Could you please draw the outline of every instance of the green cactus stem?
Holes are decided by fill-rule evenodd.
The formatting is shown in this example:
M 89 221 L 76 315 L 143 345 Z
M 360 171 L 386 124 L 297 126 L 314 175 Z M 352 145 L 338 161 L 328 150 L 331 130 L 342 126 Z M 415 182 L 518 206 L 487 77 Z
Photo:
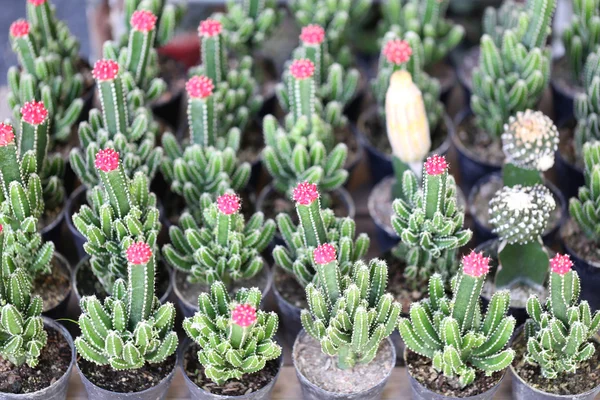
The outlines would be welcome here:
M 566 51 L 566 57 L 570 65 L 573 78 L 577 81 L 584 84 L 583 87 L 588 88 L 589 86 L 585 85 L 585 80 L 584 65 L 589 55 L 597 51 L 597 46 L 600 45 L 600 1 L 596 0 L 575 0 L 572 2 L 573 8 L 573 13 L 571 17 L 571 23 L 563 32 L 562 36 Z
M 25 19 L 19 19 L 12 23 L 9 29 L 12 46 L 18 57 L 20 65 L 22 65 L 24 70 L 31 75 L 36 75 L 36 68 L 35 64 L 39 54 L 39 50 L 37 44 L 32 36 L 30 24 Z
M 504 32 L 508 30 L 519 31 L 523 34 L 527 28 L 527 15 L 524 13 L 525 9 L 525 4 L 516 0 L 504 0 L 499 8 L 490 6 L 485 9 L 482 21 L 483 33 L 489 35 L 493 40 L 497 47 L 501 47 L 503 38 Z
M 187 81 L 186 88 L 188 95 L 188 111 L 187 111 L 190 136 L 190 143 L 197 144 L 206 147 L 216 145 L 218 136 L 217 127 L 217 113 L 215 97 L 213 93 L 214 88 L 213 81 L 209 78 L 205 76 L 194 76 Z
M 156 45 L 163 46 L 167 44 L 173 37 L 178 24 L 180 23 L 184 16 L 186 8 L 184 4 L 174 4 L 170 2 L 162 0 L 123 0 L 123 7 L 126 26 L 128 30 L 134 29 L 133 25 L 132 18 L 136 11 L 148 11 L 155 15 L 157 19 L 157 25 L 155 37 Z M 122 40 L 124 42 L 127 38 L 127 33 Z
M 222 23 L 213 19 L 208 19 L 201 22 L 198 29 L 198 33 L 201 39 L 201 55 L 204 75 L 217 85 L 221 82 L 225 80 L 226 74 L 227 62 L 225 54 L 225 45 L 222 30 Z
M 104 125 L 110 135 L 114 136 L 118 133 L 126 134 L 128 121 L 127 109 L 125 101 L 124 89 L 119 72 L 119 66 L 115 61 L 103 59 L 96 62 L 93 71 L 93 75 L 97 82 L 101 106 Z
M 313 63 L 307 59 L 293 60 L 289 68 L 288 85 L 288 89 L 290 105 L 290 111 L 295 122 L 303 116 L 310 120 L 315 112 L 315 83 L 314 79 L 315 67 Z
M 585 144 L 583 148 L 583 155 L 585 167 L 584 173 L 586 184 L 579 188 L 578 196 L 570 199 L 569 208 L 569 212 L 571 216 L 588 239 L 600 245 L 600 213 L 597 212 L 598 204 L 600 204 L 600 142 L 596 141 Z
M 127 51 L 127 58 L 125 63 L 125 67 L 128 71 L 132 71 L 133 75 L 138 87 L 142 87 L 145 77 L 146 67 L 153 47 L 156 33 L 156 26 L 157 18 L 152 12 L 144 10 L 134 11 L 129 22 L 131 27 Z
M 600 141 L 600 48 L 595 52 L 591 53 L 588 57 L 586 62 L 582 79 L 583 81 L 584 92 L 576 95 L 574 103 L 574 112 L 577 123 L 575 130 L 574 141 L 575 152 L 579 163 L 584 160 L 583 151 L 584 145 L 589 142 Z

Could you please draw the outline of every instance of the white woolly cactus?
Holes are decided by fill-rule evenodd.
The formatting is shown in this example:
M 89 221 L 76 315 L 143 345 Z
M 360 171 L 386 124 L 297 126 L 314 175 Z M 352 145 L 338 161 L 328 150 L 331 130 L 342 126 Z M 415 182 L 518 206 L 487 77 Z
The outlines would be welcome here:
M 520 168 L 531 170 L 546 171 L 552 167 L 554 163 L 554 155 L 558 147 L 559 139 L 559 134 L 557 129 L 550 118 L 539 111 L 526 110 L 525 112 L 517 112 L 516 116 L 511 116 L 507 124 L 504 125 L 504 133 L 501 135 L 503 150 L 506 156 L 506 162 L 511 163 Z

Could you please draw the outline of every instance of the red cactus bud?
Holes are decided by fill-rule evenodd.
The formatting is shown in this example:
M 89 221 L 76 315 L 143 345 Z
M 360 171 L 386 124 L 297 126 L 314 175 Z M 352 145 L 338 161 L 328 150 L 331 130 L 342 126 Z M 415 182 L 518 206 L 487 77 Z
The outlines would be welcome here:
M 213 83 L 211 79 L 205 76 L 195 76 L 186 81 L 186 90 L 188 94 L 191 98 L 198 98 L 203 99 L 208 97 L 213 94 L 214 87 Z
M 208 37 L 212 37 L 220 34 L 222 30 L 222 25 L 219 21 L 212 19 L 206 19 L 200 23 L 198 30 L 200 36 Z
M 236 324 L 242 327 L 248 327 L 255 323 L 257 319 L 256 310 L 252 305 L 248 304 L 240 304 L 235 307 L 232 312 L 232 321 Z
M 303 27 L 301 32 L 300 39 L 303 43 L 308 44 L 315 45 L 319 45 L 324 42 L 325 36 L 325 31 L 321 26 L 317 25 L 310 25 Z
M 98 151 L 95 158 L 95 167 L 100 170 L 106 172 L 110 172 L 117 169 L 119 165 L 119 155 L 114 149 L 108 148 L 103 150 Z
M 445 157 L 436 154 L 428 158 L 427 159 L 424 166 L 425 170 L 428 175 L 439 175 L 443 173 L 447 170 L 448 166 Z
M 118 63 L 112 60 L 105 59 L 101 59 L 96 62 L 93 69 L 92 73 L 94 78 L 99 81 L 106 81 L 115 79 L 117 76 L 119 71 L 119 67 Z
M 408 42 L 399 39 L 395 39 L 387 42 L 382 52 L 389 62 L 398 65 L 402 64 L 408 61 L 412 54 L 412 50 Z
M 148 244 L 143 242 L 137 242 L 130 245 L 126 252 L 127 258 L 130 263 L 137 265 L 144 264 L 148 263 L 153 254 L 152 250 Z
M 217 206 L 220 212 L 226 215 L 231 215 L 237 213 L 240 209 L 241 205 L 240 198 L 236 194 L 232 194 L 228 193 L 220 196 L 217 200 Z
M 154 29 L 156 25 L 157 18 L 152 12 L 145 10 L 140 10 L 134 12 L 130 20 L 130 24 L 134 30 L 142 32 L 148 32 Z
M 315 69 L 314 64 L 310 60 L 306 59 L 300 59 L 294 61 L 291 65 L 289 69 L 290 73 L 297 79 L 306 79 L 312 77 Z
M 555 257 L 550 260 L 551 271 L 560 275 L 564 275 L 570 271 L 573 265 L 573 263 L 570 258 L 570 256 L 566 254 L 562 255 L 557 253 Z
M 28 3 L 33 5 L 35 6 L 39 6 L 44 4 L 45 2 L 46 4 L 46 0 L 28 0 Z
M 0 235 L 3 231 L 3 225 L 0 224 Z
M 313 252 L 314 261 L 318 264 L 321 265 L 327 264 L 331 262 L 336 260 L 336 251 L 334 246 L 326 242 L 325 244 L 318 246 Z
M 462 263 L 463 261 L 463 272 L 467 275 L 474 277 L 480 277 L 488 273 L 489 267 L 490 257 L 484 257 L 482 252 L 478 253 L 472 251 L 470 254 L 463 256 Z
M 315 200 L 319 198 L 319 193 L 316 184 L 309 183 L 308 181 L 304 181 L 306 182 L 299 183 L 293 192 L 293 200 L 302 205 L 308 205 L 312 204 Z
M 34 100 L 33 101 L 27 102 L 21 107 L 22 120 L 32 125 L 37 125 L 41 124 L 46 121 L 48 115 L 48 111 L 44 106 L 43 102 L 38 102 Z
M 30 26 L 28 22 L 26 20 L 22 19 L 18 19 L 11 24 L 9 30 L 11 36 L 14 37 L 21 37 L 26 36 L 28 35 L 30 30 Z
M 6 146 L 12 143 L 13 143 L 15 137 L 14 132 L 12 125 L 4 123 L 0 123 L 0 146 Z

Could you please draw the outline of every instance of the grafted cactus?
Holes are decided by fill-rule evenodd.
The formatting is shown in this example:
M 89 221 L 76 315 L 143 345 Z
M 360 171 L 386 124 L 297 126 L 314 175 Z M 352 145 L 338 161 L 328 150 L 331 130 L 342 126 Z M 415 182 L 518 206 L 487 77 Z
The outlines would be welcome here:
M 434 274 L 429 281 L 429 298 L 412 304 L 410 310 L 410 318 L 401 318 L 398 325 L 400 335 L 410 350 L 431 360 L 433 368 L 448 378 L 458 377 L 461 387 L 466 387 L 474 382 L 477 371 L 482 371 L 488 376 L 509 366 L 514 358 L 514 351 L 507 347 L 512 335 L 515 325 L 514 317 L 506 315 L 510 302 L 510 291 L 498 291 L 492 296 L 485 316 L 480 304 L 480 296 L 489 268 L 489 260 L 480 253 L 473 252 L 462 258 L 462 270 L 452 279 L 453 295 L 451 299 L 446 296 L 444 281 L 440 275 Z
M 176 311 L 172 303 L 161 305 L 155 294 L 155 258 L 151 246 L 144 242 L 130 242 L 126 250 L 127 270 L 127 282 L 123 279 L 118 279 L 115 283 L 113 293 L 101 303 L 95 296 L 86 296 L 79 301 L 83 312 L 79 318 L 79 325 L 83 334 L 75 339 L 75 345 L 80 356 L 90 362 L 100 365 L 107 365 L 116 370 L 135 369 L 143 367 L 147 363 L 160 363 L 176 352 L 178 341 L 177 335 L 173 330 Z
M 188 274 L 188 281 L 212 284 L 216 281 L 221 281 L 228 285 L 235 281 L 250 279 L 260 272 L 266 263 L 261 255 L 273 238 L 276 227 L 274 220 L 264 218 L 263 212 L 257 212 L 246 223 L 240 211 L 242 201 L 236 194 L 227 193 L 220 196 L 213 203 L 209 194 L 204 194 L 200 200 L 203 212 L 202 227 L 197 224 L 192 216 L 185 214 L 180 218 L 180 227 L 172 226 L 169 231 L 171 242 L 163 247 L 163 254 L 170 265 Z
M 423 71 L 424 65 L 424 50 L 419 36 L 413 32 L 406 32 L 402 38 L 393 32 L 389 32 L 383 37 L 382 47 L 377 75 L 372 82 L 372 86 L 381 116 L 385 115 L 385 108 L 386 94 L 389 88 L 392 75 L 397 71 L 405 70 L 410 73 L 412 80 L 421 92 L 426 111 L 430 131 L 435 131 L 441 118 L 444 109 L 440 100 L 440 86 L 438 81 Z
M 126 93 L 119 65 L 115 61 L 103 59 L 96 62 L 93 73 L 97 82 L 102 111 L 95 109 L 91 110 L 88 121 L 80 124 L 79 129 L 80 149 L 74 148 L 70 154 L 70 164 L 78 177 L 89 189 L 99 184 L 100 180 L 95 163 L 96 154 L 103 149 L 112 148 L 119 153 L 126 176 L 131 179 L 137 172 L 141 172 L 152 180 L 162 159 L 162 148 L 156 146 L 158 131 L 158 124 L 153 120 L 150 109 L 141 106 L 143 102 L 130 97 L 131 93 Z
M 402 177 L 402 197 L 396 199 L 393 203 L 394 214 L 392 218 L 392 226 L 402 241 L 393 251 L 394 255 L 405 261 L 406 267 L 404 274 L 414 288 L 421 287 L 435 272 L 447 283 L 458 268 L 457 250 L 468 243 L 472 235 L 472 231 L 463 228 L 464 212 L 457 204 L 456 185 L 452 176 L 448 174 L 448 164 L 443 156 L 433 155 L 424 163 L 422 190 L 418 189 L 417 177 L 412 171 L 406 170 Z
M 276 313 L 260 310 L 261 292 L 256 288 L 249 289 L 243 288 L 236 293 L 235 300 L 231 300 L 226 287 L 222 282 L 216 282 L 211 285 L 210 293 L 202 293 L 198 300 L 199 310 L 193 317 L 184 319 L 183 326 L 186 333 L 201 348 L 198 352 L 198 360 L 204 367 L 204 374 L 217 385 L 222 385 L 232 379 L 242 379 L 243 375 L 256 373 L 265 368 L 267 361 L 277 359 L 281 354 L 281 348 L 274 340 L 278 327 L 278 317 Z
M 352 368 L 356 363 L 368 364 L 375 358 L 381 344 L 395 329 L 401 310 L 401 306 L 390 293 L 385 293 L 387 286 L 388 269 L 385 262 L 377 259 L 371 260 L 368 266 L 362 261 L 355 262 L 348 274 L 342 274 L 338 265 L 335 247 L 327 242 L 314 249 L 313 257 L 319 278 L 318 284 L 310 283 L 306 288 L 306 295 L 309 308 L 301 311 L 302 325 L 308 334 L 320 342 L 323 353 L 337 357 L 338 367 L 342 369 Z
M 142 10 L 149 11 L 156 15 L 158 24 L 155 37 L 156 45 L 161 46 L 165 45 L 170 41 L 174 34 L 176 27 L 182 19 L 184 15 L 185 8 L 182 3 L 175 4 L 167 0 L 124 0 L 123 6 L 126 24 L 129 30 L 135 29 L 132 22 L 132 18 L 135 12 Z M 123 41 L 125 41 L 127 35 L 124 35 Z
M 51 52 L 56 52 L 62 57 L 69 57 L 75 60 L 78 56 L 79 48 L 79 43 L 75 36 L 70 33 L 67 25 L 56 17 L 55 8 L 48 0 L 27 0 L 27 4 L 26 8 L 27 18 L 30 22 L 32 27 L 43 43 L 43 47 L 47 49 Z
M 587 142 L 600 141 L 600 48 L 595 52 L 590 54 L 587 59 L 585 66 L 582 80 L 585 92 L 576 95 L 574 107 L 574 111 L 577 122 L 574 137 L 575 152 L 580 162 L 583 158 L 583 147 Z
M 242 57 L 236 65 L 230 65 L 227 55 L 226 33 L 221 23 L 214 19 L 207 19 L 200 23 L 198 30 L 201 42 L 201 65 L 190 70 L 190 75 L 203 75 L 210 79 L 216 88 L 216 103 L 223 105 L 219 112 L 220 134 L 224 135 L 233 127 L 238 127 L 243 133 L 252 117 L 256 116 L 262 106 L 263 98 L 258 92 L 258 85 L 253 74 L 253 59 L 249 56 Z
M 594 142 L 586 143 L 583 150 L 585 169 L 586 185 L 579 188 L 578 197 L 570 198 L 569 211 L 571 216 L 585 235 L 595 243 L 600 244 L 600 213 L 597 211 L 600 206 L 600 142 Z
M 275 0 L 227 0 L 227 12 L 214 14 L 214 18 L 223 24 L 223 26 L 228 33 L 226 39 L 229 46 L 237 52 L 243 55 L 251 55 L 255 49 L 263 44 L 263 42 L 271 37 L 281 22 L 284 16 L 284 11 L 277 8 L 277 4 Z
M 294 276 L 303 287 L 315 281 L 317 268 L 314 264 L 313 251 L 319 246 L 325 243 L 329 243 L 337 249 L 339 268 L 344 275 L 350 272 L 353 264 L 364 257 L 368 251 L 370 243 L 369 236 L 363 233 L 356 236 L 356 226 L 355 221 L 348 217 L 338 219 L 329 208 L 322 211 L 317 186 L 308 182 L 302 182 L 294 189 L 293 196 L 300 223 L 296 227 L 289 214 L 281 213 L 277 216 L 278 228 L 285 242 L 285 246 L 277 245 L 272 252 L 275 263 Z
M 83 249 L 91 256 L 90 263 L 93 272 L 108 293 L 113 293 L 113 286 L 118 278 L 125 278 L 127 274 L 126 250 L 136 240 L 142 240 L 154 248 L 161 225 L 155 195 L 149 191 L 149 182 L 147 176 L 140 172 L 136 173 L 132 180 L 128 178 L 116 152 L 112 149 L 99 150 L 95 156 L 95 163 L 102 185 L 88 189 L 88 205 L 83 205 L 78 212 L 73 215 L 73 221 L 76 228 L 87 240 Z
M 573 8 L 570 25 L 563 32 L 562 37 L 566 52 L 565 55 L 571 68 L 572 76 L 577 83 L 584 84 L 583 88 L 587 88 L 584 83 L 585 83 L 584 65 L 588 56 L 595 51 L 600 44 L 600 0 L 575 0 L 572 2 Z
M 382 34 L 391 30 L 400 35 L 410 31 L 414 32 L 422 39 L 424 50 L 424 67 L 429 67 L 442 60 L 460 43 L 464 35 L 464 28 L 445 18 L 449 0 L 413 0 L 403 1 L 387 0 L 382 3 L 382 20 L 379 27 Z
M 26 363 L 33 369 L 38 365 L 38 358 L 47 341 L 47 335 L 43 327 L 43 321 L 41 315 L 43 308 L 43 302 L 41 297 L 32 295 L 31 279 L 26 270 L 17 262 L 10 257 L 15 253 L 14 247 L 19 245 L 13 241 L 14 234 L 3 233 L 3 225 L 0 226 L 0 355 L 18 367 Z
M 525 8 L 525 4 L 515 0 L 504 0 L 499 8 L 490 7 L 486 7 L 482 20 L 483 33 L 489 35 L 493 40 L 497 47 L 501 47 L 504 34 L 506 30 L 517 30 L 523 32 L 527 29 L 526 24 L 527 18 L 524 14 Z
M 545 311 L 537 296 L 533 295 L 527 300 L 527 312 L 530 318 L 525 325 L 525 338 L 527 342 L 527 351 L 525 358 L 529 363 L 539 366 L 543 377 L 553 380 L 562 374 L 576 374 L 579 365 L 593 356 L 596 350 L 592 340 L 600 328 L 600 310 L 593 314 L 587 301 L 579 302 L 580 284 L 577 272 L 571 269 L 573 264 L 568 255 L 557 254 L 550 262 L 551 271 L 549 285 L 549 295 Z

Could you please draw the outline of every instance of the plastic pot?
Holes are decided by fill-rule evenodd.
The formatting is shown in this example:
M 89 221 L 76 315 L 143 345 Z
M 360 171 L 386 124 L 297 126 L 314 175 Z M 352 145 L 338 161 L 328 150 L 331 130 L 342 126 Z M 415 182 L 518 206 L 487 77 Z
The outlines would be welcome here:
M 75 347 L 71 336 L 64 326 L 47 317 L 43 317 L 44 326 L 58 331 L 66 340 L 68 342 L 71 349 L 71 362 L 66 372 L 56 381 L 48 387 L 32 393 L 20 394 L 13 394 L 0 392 L 0 400 L 65 400 L 67 395 L 69 380 L 75 363 L 76 357 Z
M 465 400 L 489 400 L 493 399 L 495 394 L 498 390 L 506 374 L 505 372 L 497 384 L 485 392 L 475 396 L 461 397 L 450 397 L 435 392 L 427 388 L 417 381 L 410 373 L 408 368 L 406 368 L 407 373 L 411 387 L 412 397 L 413 400 L 456 400 L 460 399 Z M 407 350 L 405 350 L 405 359 L 407 359 Z
M 66 218 L 65 218 L 68 229 L 71 235 L 73 245 L 75 249 L 78 261 L 84 259 L 87 255 L 83 248 L 84 243 L 86 242 L 86 238 L 77 230 L 73 222 L 73 218 L 72 217 L 76 209 L 78 210 L 80 206 L 86 202 L 85 194 L 86 192 L 86 187 L 82 185 L 72 193 L 67 202 L 66 209 Z
M 394 368 L 396 358 L 395 349 L 389 337 L 386 339 L 390 345 L 392 352 L 391 357 L 394 361 L 391 368 L 390 368 L 380 382 L 371 388 L 360 392 L 347 394 L 348 393 L 337 393 L 326 391 L 308 380 L 301 372 L 297 366 L 295 356 L 294 358 L 295 350 L 292 351 L 292 357 L 297 377 L 300 383 L 304 400 L 376 400 L 381 398 L 384 388 L 388 381 Z M 294 350 L 300 338 L 307 334 L 303 329 L 299 334 L 294 344 Z
M 461 57 L 461 61 L 457 68 L 457 77 L 463 91 L 466 105 L 467 107 L 470 102 L 470 98 L 472 93 L 472 82 L 471 75 L 474 68 L 478 66 L 480 47 L 477 45 L 467 50 Z
M 475 198 L 482 186 L 493 180 L 502 180 L 501 174 L 497 172 L 485 176 L 478 180 L 469 193 L 468 200 L 469 214 L 472 216 L 474 232 L 474 238 L 475 246 L 499 236 L 492 232 L 492 228 L 479 219 L 475 209 Z M 560 229 L 567 215 L 567 203 L 562 193 L 552 182 L 545 180 L 544 184 L 558 200 L 561 211 L 561 216 L 555 227 L 543 235 L 544 244 L 551 246 L 556 240 Z
M 300 316 L 302 309 L 291 303 L 282 295 L 278 289 L 276 284 L 272 284 L 272 289 L 276 302 L 278 313 L 280 316 L 281 321 L 285 321 L 281 326 L 280 333 L 286 345 L 292 347 L 299 333 L 302 329 L 302 325 Z M 278 272 L 281 267 L 275 266 L 274 268 L 273 275 L 283 272 Z
M 181 352 L 178 358 L 178 364 L 182 371 L 185 383 L 189 390 L 191 400 L 267 400 L 271 399 L 273 389 L 283 366 L 283 354 L 277 359 L 279 367 L 278 372 L 271 382 L 259 390 L 246 395 L 236 396 L 231 396 L 215 394 L 209 392 L 196 385 L 188 376 L 184 368 L 184 355 L 193 342 L 187 338 L 182 347 Z
M 377 118 L 377 106 L 372 106 L 361 114 L 356 125 L 351 125 L 358 139 L 366 154 L 370 172 L 372 184 L 376 184 L 389 175 L 393 175 L 392 159 L 391 155 L 383 152 L 373 146 L 365 134 L 365 129 L 366 121 L 372 118 Z M 450 146 L 450 139 L 455 129 L 451 119 L 445 112 L 444 114 L 441 123 L 445 125 L 448 133 L 447 137 L 439 147 L 430 152 L 430 154 L 438 154 L 443 155 L 447 153 Z M 385 131 L 378 133 L 386 136 Z
M 50 309 L 43 312 L 44 316 L 54 319 L 64 318 L 67 314 L 68 306 L 72 291 L 72 274 L 71 267 L 68 261 L 61 253 L 55 252 L 54 255 L 54 259 L 58 261 L 58 268 L 62 269 L 65 274 L 69 277 L 70 283 L 67 293 L 63 300 L 53 308 Z
M 65 216 L 68 200 L 67 200 L 56 217 L 47 225 L 40 232 L 44 241 L 51 241 L 57 245 L 63 240 L 61 232 Z
M 552 76 L 550 81 L 553 100 L 554 121 L 558 124 L 562 124 L 573 118 L 574 110 L 574 100 L 577 94 L 583 92 L 583 88 L 573 85 L 573 80 L 565 77 L 572 75 L 571 67 L 569 65 L 566 57 L 562 57 L 553 63 L 552 70 Z M 563 76 L 563 79 L 558 79 L 557 76 Z
M 577 196 L 579 188 L 585 184 L 583 170 L 570 162 L 562 155 L 560 151 L 555 152 L 555 163 L 554 167 L 556 172 L 558 185 L 566 198 L 569 199 Z

